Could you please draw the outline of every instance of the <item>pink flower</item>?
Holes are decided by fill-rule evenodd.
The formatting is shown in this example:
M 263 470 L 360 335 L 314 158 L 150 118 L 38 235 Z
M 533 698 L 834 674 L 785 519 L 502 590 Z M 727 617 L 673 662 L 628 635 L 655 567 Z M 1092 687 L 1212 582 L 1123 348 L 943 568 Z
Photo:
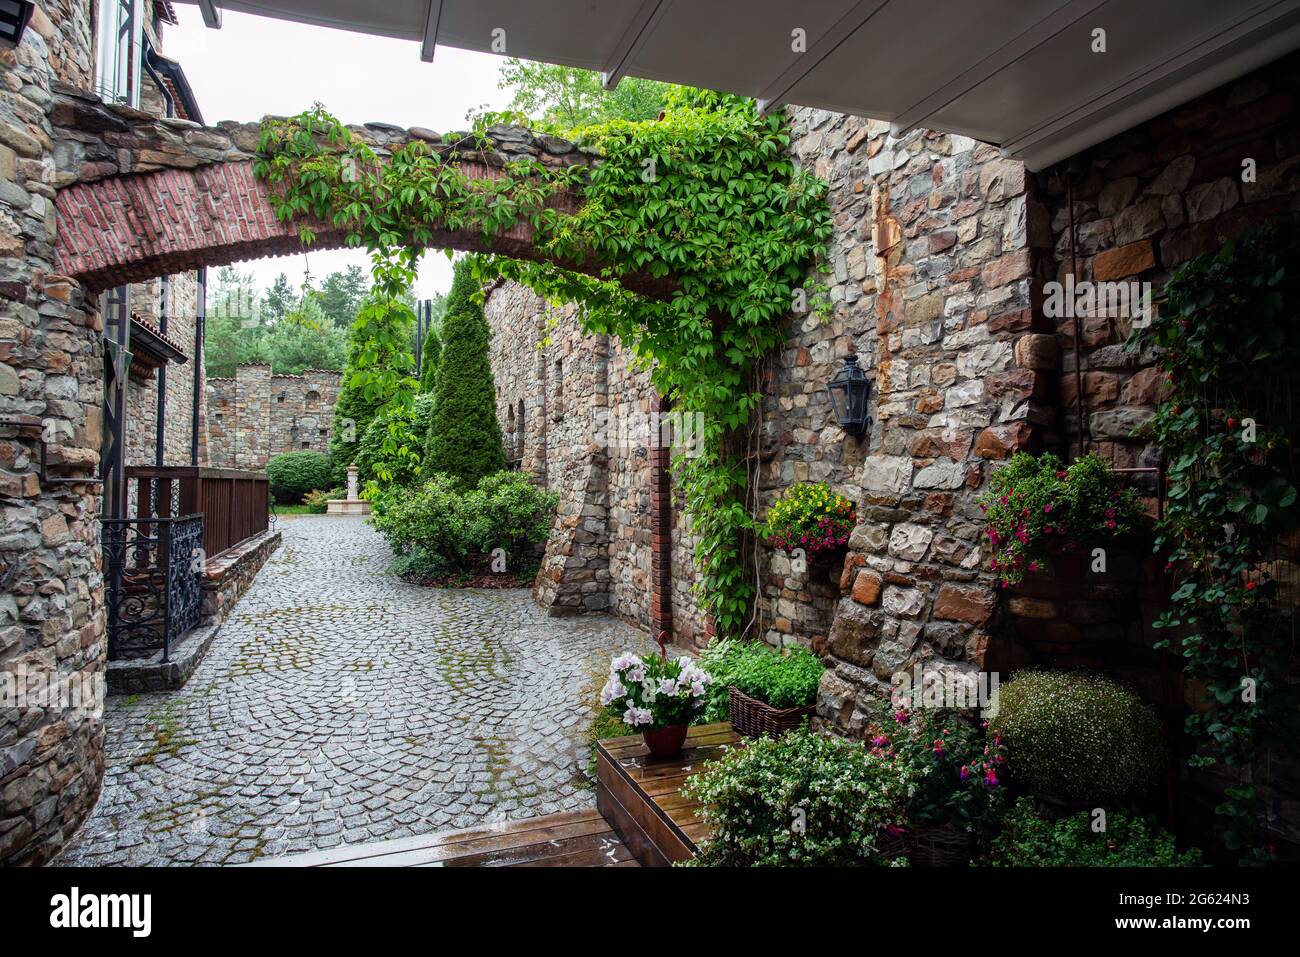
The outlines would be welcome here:
M 1065 479 L 1068 473 L 1064 470 L 1058 470 L 1056 473 L 1056 477 L 1059 479 Z
M 1036 560 L 1029 563 L 1029 571 L 1034 572 L 1038 571 L 1039 567 L 1039 564 Z
M 937 755 L 942 756 L 945 754 L 945 747 L 944 743 L 941 739 L 935 741 L 932 747 L 932 751 Z
M 1052 505 L 1049 503 L 1044 505 L 1043 509 L 1044 513 L 1051 513 L 1052 509 Z
M 1114 518 L 1116 515 L 1116 511 L 1112 508 L 1108 508 L 1105 512 L 1105 516 L 1108 518 Z
M 1116 523 L 1113 519 L 1106 522 L 1106 527 L 1111 530 L 1117 528 Z
M 885 748 L 889 746 L 889 739 L 882 735 L 873 736 L 872 742 L 873 746 L 879 748 Z
M 963 765 L 960 771 L 960 781 L 967 781 L 970 775 L 970 771 L 969 766 Z
M 905 724 L 909 722 L 910 716 L 906 709 L 901 708 L 894 714 L 894 718 L 897 723 Z
M 984 784 L 990 788 L 999 786 L 999 781 L 995 769 L 989 767 L 984 776 Z
M 1045 525 L 1043 530 L 1045 534 L 1053 534 L 1053 526 L 1049 525 Z

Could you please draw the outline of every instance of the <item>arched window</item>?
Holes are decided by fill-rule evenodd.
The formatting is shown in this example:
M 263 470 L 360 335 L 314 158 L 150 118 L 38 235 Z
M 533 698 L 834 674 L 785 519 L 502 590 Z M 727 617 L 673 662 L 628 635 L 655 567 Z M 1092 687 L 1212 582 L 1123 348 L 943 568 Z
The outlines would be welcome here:
M 320 393 L 315 390 L 310 390 L 306 393 L 305 400 L 305 405 L 309 408 L 314 408 L 320 403 Z

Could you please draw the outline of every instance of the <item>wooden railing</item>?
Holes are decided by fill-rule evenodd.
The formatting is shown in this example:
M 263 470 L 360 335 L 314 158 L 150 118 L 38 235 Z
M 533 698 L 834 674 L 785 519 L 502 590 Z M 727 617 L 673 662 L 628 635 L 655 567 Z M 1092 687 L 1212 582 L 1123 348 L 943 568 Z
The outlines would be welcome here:
M 269 500 L 268 476 L 264 473 L 224 468 L 132 466 L 126 468 L 131 518 L 165 517 L 200 513 L 203 518 L 203 552 L 210 559 L 268 528 Z

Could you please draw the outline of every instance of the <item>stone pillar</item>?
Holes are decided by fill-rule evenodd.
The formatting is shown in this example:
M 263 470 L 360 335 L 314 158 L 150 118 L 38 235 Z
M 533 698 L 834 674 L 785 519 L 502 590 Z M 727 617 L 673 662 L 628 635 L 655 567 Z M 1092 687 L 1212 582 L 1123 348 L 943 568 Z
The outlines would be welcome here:
M 355 502 L 358 498 L 358 480 L 359 468 L 354 464 L 350 464 L 347 470 L 347 499 Z

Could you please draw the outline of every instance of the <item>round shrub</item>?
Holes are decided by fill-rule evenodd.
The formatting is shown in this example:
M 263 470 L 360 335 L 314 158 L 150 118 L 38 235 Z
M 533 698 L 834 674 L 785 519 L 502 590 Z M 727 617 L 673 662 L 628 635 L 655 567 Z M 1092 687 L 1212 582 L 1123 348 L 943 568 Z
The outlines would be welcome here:
M 1040 795 L 1074 803 L 1137 796 L 1147 791 L 1158 777 L 1164 761 L 1160 727 L 1153 711 L 1126 687 L 1097 674 L 1038 671 L 1020 674 L 999 688 L 994 725 L 1007 742 L 1010 774 Z
M 285 505 L 300 504 L 309 491 L 331 489 L 335 484 L 332 480 L 332 461 L 328 455 L 314 451 L 304 450 L 285 453 L 270 458 L 266 468 L 269 480 L 270 491 L 276 502 Z
M 760 738 L 707 764 L 686 783 L 684 793 L 705 805 L 702 814 L 713 830 L 694 861 L 697 866 L 839 866 L 880 863 L 876 840 L 884 828 L 900 819 L 911 789 L 913 771 L 904 763 L 873 755 L 860 744 L 805 728 L 792 731 L 779 738 Z

